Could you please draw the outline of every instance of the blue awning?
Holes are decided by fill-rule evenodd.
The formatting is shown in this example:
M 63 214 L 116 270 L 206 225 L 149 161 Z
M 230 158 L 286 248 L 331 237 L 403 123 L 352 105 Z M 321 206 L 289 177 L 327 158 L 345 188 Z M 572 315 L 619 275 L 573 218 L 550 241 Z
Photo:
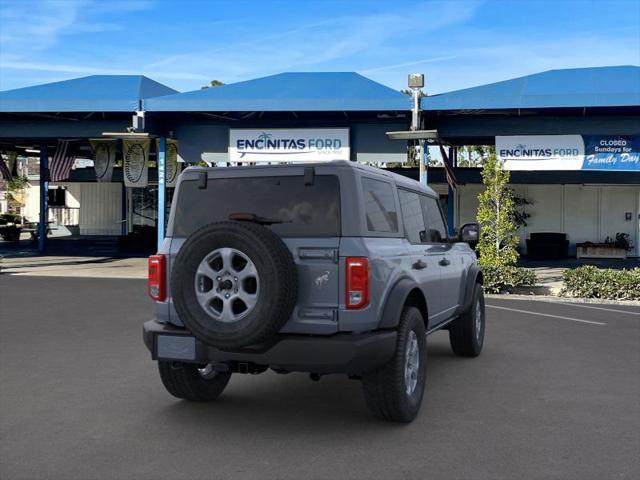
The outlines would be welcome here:
M 354 72 L 305 72 L 303 73 L 284 73 L 223 86 L 149 99 L 144 102 L 145 110 L 152 112 L 225 112 L 278 111 L 406 111 L 411 109 L 411 98 L 398 91 L 373 81 Z
M 0 112 L 22 113 L 35 112 L 132 112 L 139 109 L 140 100 L 163 95 L 174 94 L 178 92 L 173 89 L 141 75 L 95 75 L 85 77 L 5 91 L 0 92 Z
M 422 109 L 428 111 L 451 110 L 529 109 L 640 106 L 640 66 L 601 67 L 553 70 L 523 77 L 422 98 Z

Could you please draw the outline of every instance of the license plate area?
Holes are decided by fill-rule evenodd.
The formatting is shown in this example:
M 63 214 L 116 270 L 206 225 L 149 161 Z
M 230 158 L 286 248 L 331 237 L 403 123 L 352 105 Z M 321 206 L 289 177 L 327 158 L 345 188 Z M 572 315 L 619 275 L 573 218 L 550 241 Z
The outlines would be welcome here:
M 161 334 L 156 336 L 156 355 L 158 359 L 193 361 L 196 359 L 196 345 L 194 337 L 186 336 L 165 335 Z

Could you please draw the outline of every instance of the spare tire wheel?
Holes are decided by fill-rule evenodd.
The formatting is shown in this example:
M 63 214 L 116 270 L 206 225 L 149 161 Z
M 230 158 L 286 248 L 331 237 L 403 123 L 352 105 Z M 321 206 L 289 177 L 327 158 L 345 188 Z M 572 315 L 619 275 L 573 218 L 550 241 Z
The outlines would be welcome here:
M 297 275 L 296 266 L 291 253 L 280 237 L 265 227 L 252 223 L 230 221 L 213 223 L 198 230 L 188 237 L 182 246 L 173 265 L 171 281 L 171 292 L 176 311 L 185 325 L 197 338 L 210 345 L 223 349 L 232 349 L 261 343 L 279 331 L 289 319 L 295 305 L 297 293 Z

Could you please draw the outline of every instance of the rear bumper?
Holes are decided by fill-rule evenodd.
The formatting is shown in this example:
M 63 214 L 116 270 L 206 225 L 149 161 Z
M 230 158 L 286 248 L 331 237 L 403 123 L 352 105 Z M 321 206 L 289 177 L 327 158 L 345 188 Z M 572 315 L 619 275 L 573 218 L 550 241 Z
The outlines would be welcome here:
M 185 329 L 151 320 L 145 323 L 143 329 L 143 339 L 154 360 L 169 360 L 203 364 L 213 363 L 226 364 L 245 364 L 270 367 L 288 371 L 323 373 L 336 373 L 359 374 L 372 370 L 388 362 L 395 352 L 397 334 L 393 329 L 362 334 L 340 333 L 329 336 L 279 335 L 269 344 L 232 351 L 221 351 L 196 339 Z

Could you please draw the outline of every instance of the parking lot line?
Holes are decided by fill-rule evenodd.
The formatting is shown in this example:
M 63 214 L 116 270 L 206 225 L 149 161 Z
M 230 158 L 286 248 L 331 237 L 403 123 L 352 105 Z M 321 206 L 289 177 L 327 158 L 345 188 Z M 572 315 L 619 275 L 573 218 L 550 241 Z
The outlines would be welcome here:
M 632 315 L 640 316 L 640 312 L 636 312 L 632 311 L 615 309 L 594 306 L 581 304 L 577 303 L 561 302 L 556 302 L 562 305 L 570 306 L 574 306 L 578 307 L 587 308 L 606 311 L 625 314 Z M 544 302 L 547 303 L 555 303 L 553 302 Z
M 577 322 L 596 325 L 606 325 L 606 323 L 586 320 L 569 317 L 562 316 L 531 311 L 511 308 L 498 306 L 496 305 L 486 304 L 487 307 L 492 308 L 515 312 L 548 317 L 560 319 Z

